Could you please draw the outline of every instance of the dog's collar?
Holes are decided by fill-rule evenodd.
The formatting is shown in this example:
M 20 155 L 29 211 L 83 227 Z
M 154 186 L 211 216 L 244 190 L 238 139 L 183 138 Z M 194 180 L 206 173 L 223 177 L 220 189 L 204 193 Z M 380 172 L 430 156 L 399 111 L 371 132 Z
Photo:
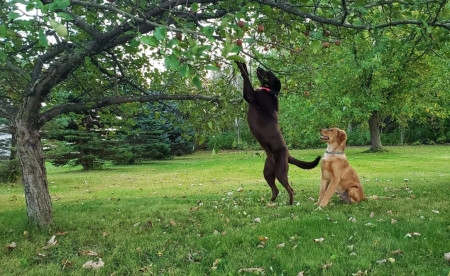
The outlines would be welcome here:
M 345 152 L 343 151 L 337 152 L 331 151 L 333 152 L 326 151 L 326 154 L 345 154 Z
M 265 91 L 269 92 L 272 90 L 266 87 L 260 87 L 260 90 L 267 90 Z

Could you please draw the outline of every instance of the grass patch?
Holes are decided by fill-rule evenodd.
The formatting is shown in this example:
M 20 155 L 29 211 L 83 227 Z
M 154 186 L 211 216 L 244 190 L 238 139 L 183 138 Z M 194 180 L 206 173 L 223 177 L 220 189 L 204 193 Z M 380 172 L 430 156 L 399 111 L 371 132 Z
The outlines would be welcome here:
M 363 184 L 366 196 L 379 196 L 356 205 L 341 204 L 336 196 L 323 211 L 316 211 L 311 197 L 317 199 L 320 180 L 320 168 L 307 171 L 290 166 L 290 180 L 296 193 L 294 206 L 287 206 L 287 192 L 279 185 L 280 193 L 275 206 L 267 208 L 271 193 L 262 175 L 264 156 L 261 152 L 228 152 L 215 155 L 200 153 L 167 161 L 151 162 L 134 166 L 107 166 L 103 171 L 83 172 L 76 168 L 56 168 L 48 165 L 49 188 L 53 201 L 55 225 L 48 229 L 36 229 L 27 224 L 23 187 L 0 185 L 0 275 L 19 275 L 26 271 L 28 275 L 56 275 L 61 274 L 84 275 L 89 271 L 81 266 L 89 260 L 97 261 L 99 257 L 79 254 L 89 250 L 99 253 L 105 264 L 95 274 L 106 275 L 162 274 L 167 275 L 233 275 L 243 268 L 264 268 L 264 273 L 270 275 L 295 275 L 304 270 L 306 275 L 347 275 L 365 270 L 374 275 L 449 275 L 449 265 L 443 254 L 449 251 L 449 160 L 449 146 L 423 146 L 419 147 L 389 147 L 387 152 L 365 154 L 362 148 L 348 148 L 347 153 L 350 163 L 356 170 Z M 291 151 L 292 156 L 307 160 L 323 154 L 323 150 Z M 49 239 L 58 232 L 66 234 L 56 237 L 57 245 L 43 249 Z M 18 245 L 13 249 L 4 248 L 12 242 Z M 263 244 L 258 237 L 269 237 Z M 417 231 L 421 236 L 406 236 Z M 319 238 L 324 238 L 323 242 L 313 242 Z

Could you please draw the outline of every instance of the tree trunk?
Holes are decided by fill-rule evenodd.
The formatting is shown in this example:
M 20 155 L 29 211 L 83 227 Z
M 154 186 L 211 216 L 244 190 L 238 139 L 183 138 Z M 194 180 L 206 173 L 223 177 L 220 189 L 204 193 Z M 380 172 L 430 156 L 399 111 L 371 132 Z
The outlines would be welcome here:
M 370 150 L 373 151 L 381 151 L 382 147 L 380 135 L 380 122 L 378 114 L 378 111 L 373 111 L 371 116 L 369 120 L 369 125 L 371 140 L 371 146 Z
M 42 145 L 39 131 L 40 127 L 39 122 L 39 116 L 40 102 L 32 97 L 24 98 L 24 102 L 19 111 L 15 121 L 16 141 L 17 152 L 22 170 L 22 179 L 25 192 L 25 197 L 26 201 L 28 218 L 30 222 L 39 226 L 49 225 L 53 220 L 51 200 L 49 192 L 45 165 Z

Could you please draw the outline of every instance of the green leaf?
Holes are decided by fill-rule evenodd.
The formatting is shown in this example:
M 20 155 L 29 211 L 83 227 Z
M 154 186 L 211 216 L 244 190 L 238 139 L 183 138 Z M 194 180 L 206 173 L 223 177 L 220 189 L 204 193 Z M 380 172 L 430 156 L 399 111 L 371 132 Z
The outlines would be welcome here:
M 242 62 L 245 63 L 245 59 L 238 55 L 232 55 L 234 56 L 230 56 L 226 58 L 227 60 L 236 61 Z
M 204 67 L 208 70 L 217 71 L 219 70 L 219 68 L 215 66 L 208 65 Z
M 144 36 L 142 37 L 141 38 L 141 42 L 148 45 L 153 47 L 157 47 L 159 45 L 159 41 L 153 36 Z
M 7 30 L 6 26 L 2 25 L 0 25 L 0 37 L 6 37 L 7 35 Z
M 68 35 L 68 31 L 66 27 L 58 22 L 53 20 L 50 20 L 50 24 L 59 36 L 63 37 L 67 37 Z
M 203 27 L 202 30 L 202 32 L 205 36 L 210 37 L 212 36 L 214 32 L 214 28 L 210 26 L 206 26 L 208 27 Z
M 180 64 L 179 61 L 176 56 L 172 55 L 165 57 L 164 63 L 166 67 L 166 68 L 171 69 L 178 69 Z
M 213 125 L 211 121 L 208 122 L 208 126 L 211 130 L 213 127 Z
M 199 7 L 198 3 L 194 3 L 191 5 L 191 9 L 193 12 L 197 12 L 199 8 Z
M 179 67 L 178 72 L 179 72 L 181 76 L 185 78 L 189 76 L 189 68 L 187 64 L 183 64 Z
M 199 89 L 203 88 L 202 87 L 202 84 L 200 79 L 196 76 L 192 79 L 193 84 Z
M 243 47 L 241 46 L 239 46 L 235 44 L 234 45 L 231 49 L 231 50 L 228 51 L 231 53 L 238 53 L 243 50 Z
M 40 45 L 46 47 L 48 46 L 48 42 L 47 37 L 45 34 L 43 29 L 39 29 L 39 41 L 38 41 Z
M 321 42 L 318 40 L 315 40 L 311 41 L 311 46 L 313 53 L 318 53 L 322 47 Z
M 167 29 L 164 27 L 157 27 L 154 32 L 154 37 L 158 40 L 160 41 L 165 39 L 167 36 Z
M 19 13 L 13 12 L 9 12 L 7 16 L 9 18 L 7 19 L 13 20 L 20 17 L 21 15 Z

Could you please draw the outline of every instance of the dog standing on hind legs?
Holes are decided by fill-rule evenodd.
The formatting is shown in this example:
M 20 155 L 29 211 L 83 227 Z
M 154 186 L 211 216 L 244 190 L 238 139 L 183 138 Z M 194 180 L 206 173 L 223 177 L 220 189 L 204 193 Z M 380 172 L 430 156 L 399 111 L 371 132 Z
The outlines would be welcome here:
M 258 68 L 256 73 L 262 87 L 256 90 L 253 89 L 249 76 L 246 65 L 240 62 L 236 62 L 237 65 L 243 78 L 243 97 L 249 104 L 247 119 L 251 132 L 261 145 L 267 155 L 264 168 L 264 177 L 272 191 L 272 196 L 271 200 L 273 201 L 277 198 L 279 191 L 275 183 L 275 178 L 279 181 L 287 191 L 289 195 L 289 204 L 293 205 L 293 190 L 288 181 L 288 163 L 293 164 L 303 169 L 311 169 L 317 166 L 320 160 L 320 156 L 311 162 L 300 161 L 290 156 L 288 149 L 279 127 L 278 118 L 278 97 L 281 87 L 281 83 L 277 77 L 271 72 Z

